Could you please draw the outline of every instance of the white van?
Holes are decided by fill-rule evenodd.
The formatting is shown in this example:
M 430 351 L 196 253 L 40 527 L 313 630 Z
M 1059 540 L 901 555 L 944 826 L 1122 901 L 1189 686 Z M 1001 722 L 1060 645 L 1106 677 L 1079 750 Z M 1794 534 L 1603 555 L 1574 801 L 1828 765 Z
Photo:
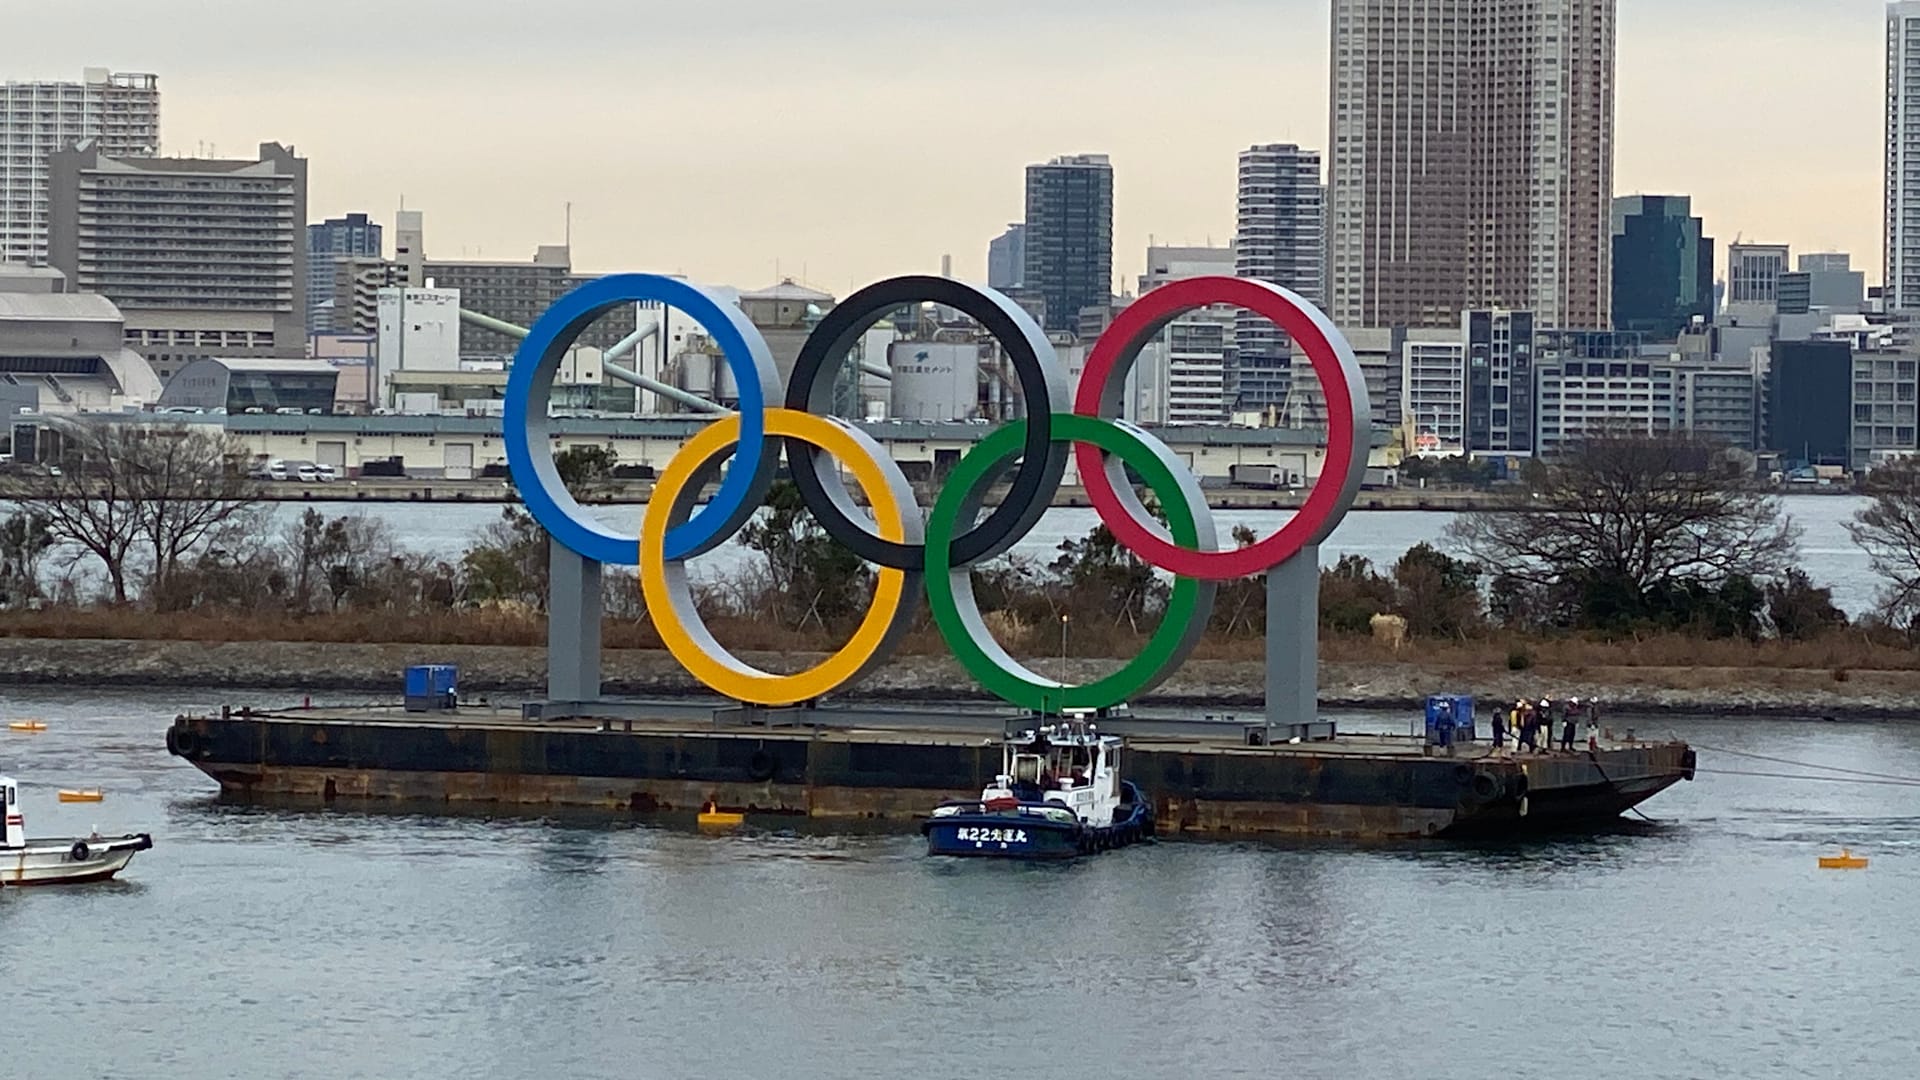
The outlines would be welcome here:
M 267 464 L 265 475 L 268 480 L 277 481 L 286 481 L 292 478 L 287 461 L 276 459 Z

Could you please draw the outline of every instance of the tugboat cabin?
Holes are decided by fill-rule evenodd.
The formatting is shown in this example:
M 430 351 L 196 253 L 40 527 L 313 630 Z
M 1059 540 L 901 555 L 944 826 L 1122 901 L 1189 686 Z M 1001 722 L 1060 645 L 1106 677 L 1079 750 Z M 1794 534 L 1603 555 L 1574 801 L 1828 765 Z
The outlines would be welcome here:
M 1072 720 L 1058 724 L 1039 727 L 1007 740 L 1003 753 L 1003 773 L 996 778 L 995 788 L 985 793 L 987 803 L 1007 798 L 1022 803 L 1049 803 L 1069 808 L 1079 820 L 1092 824 L 1106 825 L 1120 799 L 1119 737 L 1097 735 L 1085 722 Z

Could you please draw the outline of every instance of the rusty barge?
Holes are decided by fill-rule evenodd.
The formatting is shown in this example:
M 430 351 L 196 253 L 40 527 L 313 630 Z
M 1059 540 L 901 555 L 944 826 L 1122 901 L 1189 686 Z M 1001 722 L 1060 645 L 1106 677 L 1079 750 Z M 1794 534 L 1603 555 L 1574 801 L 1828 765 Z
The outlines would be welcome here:
M 167 748 L 217 781 L 226 796 L 344 802 L 364 800 L 598 808 L 632 814 L 690 812 L 708 803 L 754 815 L 913 821 L 941 802 L 977 793 L 999 767 L 1003 718 L 935 715 L 909 726 L 879 726 L 827 713 L 710 721 L 662 716 L 535 718 L 520 711 L 465 707 L 429 716 L 396 708 L 225 710 L 216 715 L 178 717 L 166 733 Z M 1322 723 L 1296 742 L 1253 729 L 1232 734 L 1145 723 L 1128 732 L 1129 776 L 1146 795 L 1163 834 L 1292 836 L 1367 839 L 1498 835 L 1600 825 L 1694 773 L 1694 752 L 1680 742 L 1613 741 L 1574 751 L 1524 755 L 1472 742 L 1437 748 L 1409 736 L 1338 734 Z

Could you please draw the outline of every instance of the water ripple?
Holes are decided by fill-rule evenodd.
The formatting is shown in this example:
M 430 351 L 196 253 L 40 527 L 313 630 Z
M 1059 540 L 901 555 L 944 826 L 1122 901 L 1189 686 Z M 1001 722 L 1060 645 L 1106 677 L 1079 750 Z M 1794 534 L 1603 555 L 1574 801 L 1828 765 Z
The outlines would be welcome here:
M 15 694 L 10 709 L 49 718 L 48 734 L 1 745 L 24 784 L 33 831 L 148 829 L 159 842 L 120 884 L 64 891 L 0 890 L 0 973 L 8 1031 L 86 1032 L 85 1037 L 0 1041 L 0 1057 L 19 1075 L 146 1078 L 480 1076 L 961 1076 L 1026 1071 L 1056 1077 L 1365 1077 L 1476 1080 L 1491 1076 L 1804 1078 L 1920 1075 L 1906 1020 L 1920 1007 L 1920 950 L 1909 928 L 1920 868 L 1920 814 L 1904 789 L 1705 775 L 1646 808 L 1662 821 L 1546 843 L 1368 846 L 1266 843 L 1164 843 L 1057 867 L 926 860 L 915 835 L 868 829 L 839 834 L 800 822 L 705 836 L 685 821 L 646 822 L 579 814 L 418 813 L 230 804 L 160 747 L 159 726 L 178 707 L 152 694 Z M 1920 728 L 1715 721 L 1673 722 L 1700 743 L 1920 776 Z M 1813 862 L 1843 844 L 1874 859 L 1866 873 L 1819 872 Z M 110 789 L 105 804 L 60 806 L 54 788 L 98 782 Z

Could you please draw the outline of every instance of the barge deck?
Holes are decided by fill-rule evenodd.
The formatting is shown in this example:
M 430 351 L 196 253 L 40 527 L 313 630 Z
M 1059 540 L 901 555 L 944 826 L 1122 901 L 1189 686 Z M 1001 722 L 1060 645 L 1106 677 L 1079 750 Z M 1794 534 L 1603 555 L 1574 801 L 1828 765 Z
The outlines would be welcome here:
M 942 801 L 976 794 L 998 769 L 1005 717 L 955 714 L 947 724 L 918 721 L 918 727 L 835 725 L 824 711 L 809 725 L 701 722 L 681 717 L 528 720 L 519 710 L 466 708 L 428 715 L 396 708 L 244 710 L 177 718 L 166 734 L 167 748 L 216 780 L 227 796 L 587 807 L 642 814 L 691 810 L 709 803 L 750 814 L 913 821 Z M 1474 742 L 1439 749 L 1407 737 L 1343 734 L 1329 739 L 1261 746 L 1220 734 L 1141 735 L 1128 737 L 1129 775 L 1146 794 L 1163 833 L 1280 835 L 1366 839 L 1501 834 L 1600 824 L 1693 774 L 1693 754 L 1683 742 L 1613 742 L 1598 749 L 1524 755 Z

